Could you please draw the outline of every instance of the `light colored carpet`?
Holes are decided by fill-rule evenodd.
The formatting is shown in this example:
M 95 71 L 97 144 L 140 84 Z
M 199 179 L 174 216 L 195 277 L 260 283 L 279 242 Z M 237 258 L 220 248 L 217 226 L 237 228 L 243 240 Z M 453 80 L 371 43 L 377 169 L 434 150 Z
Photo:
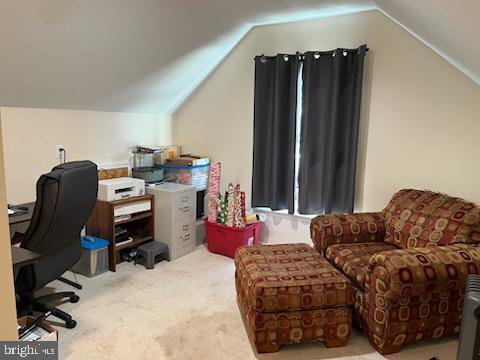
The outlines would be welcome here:
M 117 273 L 108 272 L 94 278 L 78 277 L 84 288 L 77 292 L 81 299 L 77 304 L 64 303 L 60 308 L 70 313 L 78 323 L 77 327 L 71 330 L 59 327 L 59 350 L 61 359 L 157 359 L 179 360 L 192 359 L 255 359 L 276 360 L 281 359 L 312 360 L 316 359 L 367 360 L 385 359 L 369 345 L 365 336 L 355 330 L 346 348 L 326 349 L 322 343 L 284 346 L 278 353 L 262 355 L 254 353 L 247 337 L 236 302 L 233 278 L 234 268 L 232 259 L 209 253 L 204 246 L 199 246 L 195 252 L 170 263 L 164 261 L 156 265 L 155 270 L 147 270 L 141 265 L 135 266 L 131 263 L 123 263 L 117 267 Z M 457 343 L 456 339 L 449 339 L 406 347 L 403 351 L 385 358 L 393 360 L 428 359 L 435 356 L 440 360 L 455 359 Z M 72 290 L 69 286 L 55 281 L 52 285 L 57 290 Z

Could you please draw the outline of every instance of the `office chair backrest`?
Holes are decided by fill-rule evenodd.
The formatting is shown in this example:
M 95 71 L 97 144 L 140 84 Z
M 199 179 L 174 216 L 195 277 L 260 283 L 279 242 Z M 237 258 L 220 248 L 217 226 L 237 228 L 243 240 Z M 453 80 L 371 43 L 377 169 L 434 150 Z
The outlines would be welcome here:
M 37 182 L 37 198 L 30 225 L 21 243 L 21 247 L 40 253 L 46 257 L 57 254 L 64 253 L 60 266 L 67 270 L 79 260 L 81 252 L 80 232 L 87 221 L 96 203 L 98 186 L 97 165 L 90 161 L 74 161 L 54 167 L 50 173 L 42 175 Z

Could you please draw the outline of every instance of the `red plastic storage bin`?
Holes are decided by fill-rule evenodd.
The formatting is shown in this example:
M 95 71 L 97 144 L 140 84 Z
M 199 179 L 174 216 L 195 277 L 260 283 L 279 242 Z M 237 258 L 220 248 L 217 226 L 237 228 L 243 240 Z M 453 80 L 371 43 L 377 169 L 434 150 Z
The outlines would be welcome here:
M 205 218 L 206 237 L 207 239 L 208 250 L 211 252 L 227 256 L 233 258 L 236 249 L 245 245 L 254 245 L 257 241 L 260 228 L 260 223 L 255 223 L 247 225 L 245 228 L 238 228 L 228 227 L 221 224 L 210 222 Z

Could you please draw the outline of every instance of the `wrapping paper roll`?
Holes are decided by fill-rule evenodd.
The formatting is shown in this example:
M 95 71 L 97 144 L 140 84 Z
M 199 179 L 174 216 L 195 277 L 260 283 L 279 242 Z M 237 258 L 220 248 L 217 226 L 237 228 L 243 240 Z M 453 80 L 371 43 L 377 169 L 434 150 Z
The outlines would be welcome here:
M 245 227 L 244 216 L 243 217 L 242 204 L 242 199 L 241 195 L 240 186 L 238 183 L 235 187 L 234 192 L 234 227 L 239 228 L 241 228 Z
M 259 221 L 259 216 L 256 214 L 253 214 L 246 216 L 246 221 L 245 219 L 246 224 L 249 224 L 254 223 Z
M 242 191 L 241 193 L 241 197 L 242 217 L 244 220 L 245 223 L 246 215 L 246 196 L 245 192 Z
M 219 212 L 218 217 L 218 222 L 221 224 L 226 225 L 227 221 L 227 199 L 221 195 L 219 195 L 218 200 L 218 208 Z
M 217 222 L 218 209 L 219 201 L 219 197 L 221 177 L 221 163 L 218 162 L 214 164 L 211 164 L 210 168 L 208 188 L 208 220 L 211 222 Z
M 226 225 L 232 227 L 233 227 L 234 223 L 235 213 L 235 192 L 233 184 L 230 183 L 228 186 L 227 203 L 227 221 Z

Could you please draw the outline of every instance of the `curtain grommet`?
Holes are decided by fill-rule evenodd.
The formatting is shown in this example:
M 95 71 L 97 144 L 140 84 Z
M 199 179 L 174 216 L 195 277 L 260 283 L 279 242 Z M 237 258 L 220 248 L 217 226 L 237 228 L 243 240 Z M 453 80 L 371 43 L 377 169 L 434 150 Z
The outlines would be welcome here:
M 284 62 L 285 61 L 288 61 L 289 60 L 289 56 L 285 54 L 283 57 Z

